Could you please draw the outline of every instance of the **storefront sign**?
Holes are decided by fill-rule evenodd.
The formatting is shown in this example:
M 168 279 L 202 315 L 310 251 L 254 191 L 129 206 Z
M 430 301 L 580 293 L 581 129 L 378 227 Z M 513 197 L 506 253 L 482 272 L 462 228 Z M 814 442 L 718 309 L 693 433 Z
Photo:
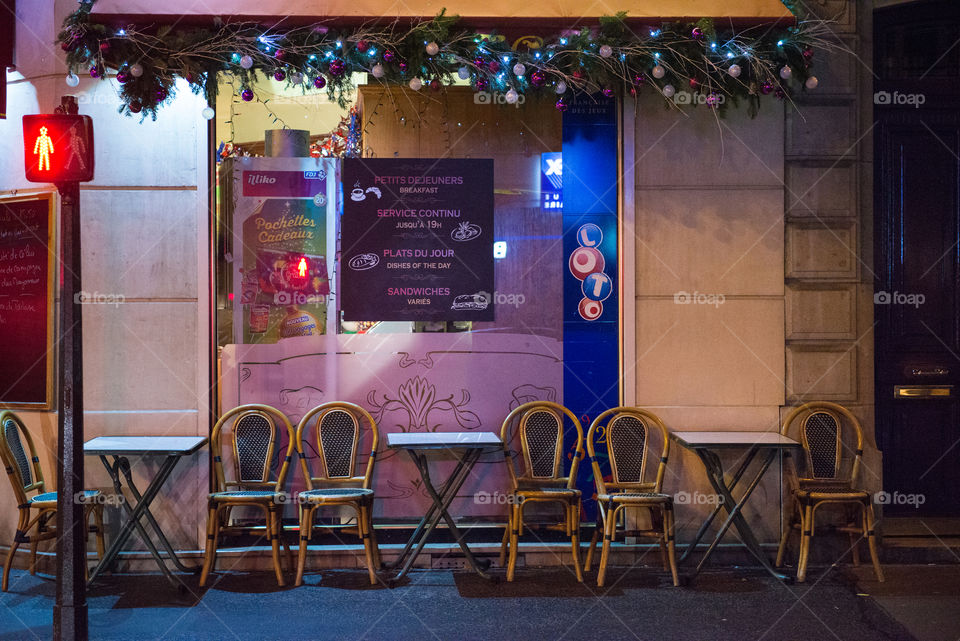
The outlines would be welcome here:
M 222 169 L 221 182 L 228 186 L 227 210 L 232 210 L 234 259 L 234 330 L 236 343 L 274 343 L 282 339 L 322 334 L 326 331 L 327 308 L 330 304 L 332 264 L 328 255 L 328 219 L 332 218 L 336 200 L 336 168 L 333 160 L 290 158 L 247 158 L 226 163 Z
M 44 194 L 27 198 L 0 201 L 0 352 L 3 362 L 0 372 L 0 407 L 14 407 L 44 409 L 50 408 L 53 354 L 51 350 L 53 298 L 52 265 L 56 250 L 52 233 L 53 194 Z
M 342 274 L 342 309 L 345 320 L 433 321 L 454 320 L 494 321 L 493 204 L 493 160 L 486 159 L 349 159 L 343 161 Z

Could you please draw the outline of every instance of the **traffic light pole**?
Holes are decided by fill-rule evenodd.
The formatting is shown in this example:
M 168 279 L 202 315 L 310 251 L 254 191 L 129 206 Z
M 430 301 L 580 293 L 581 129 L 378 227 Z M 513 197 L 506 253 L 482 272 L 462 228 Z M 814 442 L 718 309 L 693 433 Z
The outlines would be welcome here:
M 86 522 L 82 500 L 84 472 L 83 437 L 82 307 L 78 302 L 81 284 L 81 258 L 79 182 L 57 184 L 61 196 L 60 223 L 61 263 L 59 368 L 57 526 L 56 562 L 57 566 L 56 599 L 54 609 L 54 639 L 58 641 L 85 641 L 88 637 L 88 608 L 86 600 Z

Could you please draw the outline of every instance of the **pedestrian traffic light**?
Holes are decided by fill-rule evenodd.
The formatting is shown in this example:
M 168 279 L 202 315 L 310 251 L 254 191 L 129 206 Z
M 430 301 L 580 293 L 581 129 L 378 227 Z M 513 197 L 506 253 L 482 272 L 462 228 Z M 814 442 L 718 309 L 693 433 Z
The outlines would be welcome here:
M 23 115 L 24 160 L 26 179 L 31 182 L 52 183 L 75 182 L 86 182 L 92 180 L 94 175 L 94 144 L 92 120 L 87 116 L 59 114 Z

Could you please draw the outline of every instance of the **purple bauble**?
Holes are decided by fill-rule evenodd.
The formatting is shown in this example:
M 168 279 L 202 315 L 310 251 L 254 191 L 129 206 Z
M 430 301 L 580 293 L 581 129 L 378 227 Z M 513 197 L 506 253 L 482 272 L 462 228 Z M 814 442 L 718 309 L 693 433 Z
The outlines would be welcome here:
M 477 91 L 485 91 L 488 86 L 488 82 L 486 78 L 481 76 L 477 78 L 475 83 L 475 87 Z
M 774 85 L 770 81 L 766 81 L 761 85 L 760 90 L 763 95 L 767 95 L 774 91 Z
M 435 78 L 430 82 L 430 86 L 431 90 L 435 91 L 439 91 L 440 90 L 442 86 L 440 80 Z
M 275 59 L 279 60 L 283 60 L 284 59 L 286 55 L 286 51 L 283 49 L 277 49 L 277 50 L 274 55 Z
M 108 41 L 104 41 L 99 44 L 99 48 L 102 53 L 106 53 L 110 50 L 111 46 L 109 42 Z
M 485 63 L 484 59 L 480 56 L 476 56 L 473 61 L 475 66 L 480 67 L 484 66 L 486 64 Z
M 246 88 L 241 91 L 240 96 L 243 101 L 248 102 L 252 101 L 254 97 L 254 94 L 252 90 L 248 88 Z
M 715 92 L 711 92 L 706 98 L 706 104 L 711 107 L 716 107 L 719 105 L 720 99 L 719 95 Z
M 162 102 L 167 99 L 168 93 L 166 89 L 161 87 L 156 90 L 156 97 L 158 102 Z
M 140 102 L 136 100 L 132 100 L 128 106 L 128 110 L 132 113 L 140 113 L 142 109 L 142 106 Z
M 326 85 L 326 79 L 322 76 L 318 75 L 313 82 L 315 89 L 323 89 Z
M 338 77 L 343 75 L 345 69 L 344 62 L 339 59 L 333 59 L 329 64 L 328 71 L 331 76 Z
M 803 57 L 805 61 L 809 62 L 813 58 L 814 54 L 814 49 L 808 47 L 808 48 L 804 49 L 802 53 L 802 57 Z
M 100 78 L 103 73 L 102 69 L 96 65 L 90 67 L 89 73 L 92 78 Z
M 613 97 L 615 92 L 612 88 L 607 87 L 602 90 L 603 95 L 608 98 Z
M 368 41 L 364 40 L 358 40 L 355 45 L 357 50 L 362 53 L 367 51 L 369 45 Z
M 487 67 L 491 73 L 497 73 L 500 68 L 500 63 L 495 60 L 491 60 L 487 65 Z
M 783 100 L 786 98 L 786 92 L 781 88 L 777 88 L 774 93 L 774 94 L 778 99 Z
M 694 27 L 691 32 L 691 37 L 695 40 L 700 41 L 704 39 L 704 33 L 702 29 L 698 27 Z
M 125 71 L 119 71 L 116 76 L 117 80 L 120 84 L 124 84 L 130 81 L 131 77 L 129 73 Z
M 638 87 L 644 85 L 646 82 L 646 77 L 638 74 L 633 79 L 633 84 Z
M 530 74 L 530 82 L 533 87 L 539 88 L 543 86 L 546 81 L 546 76 L 541 70 L 537 70 Z
M 394 59 L 394 55 L 395 55 L 392 51 L 388 50 L 386 50 L 383 54 L 383 59 L 384 61 L 389 63 L 390 62 Z
M 559 99 L 555 104 L 556 109 L 561 112 L 567 111 L 568 105 L 563 99 Z
M 405 72 L 406 71 L 408 66 L 406 62 L 402 61 L 398 63 L 398 67 L 401 72 Z
M 286 79 L 286 74 L 284 70 L 280 69 L 273 74 L 274 79 L 279 82 L 280 82 Z

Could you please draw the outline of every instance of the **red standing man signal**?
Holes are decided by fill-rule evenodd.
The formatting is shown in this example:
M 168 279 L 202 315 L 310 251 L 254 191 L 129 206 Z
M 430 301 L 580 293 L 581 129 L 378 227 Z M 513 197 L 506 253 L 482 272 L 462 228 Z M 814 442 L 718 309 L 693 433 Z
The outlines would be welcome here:
M 24 164 L 26 177 L 28 181 L 46 183 L 85 182 L 93 179 L 94 161 L 94 150 L 92 121 L 86 116 L 63 114 L 23 116 L 24 149 Z

